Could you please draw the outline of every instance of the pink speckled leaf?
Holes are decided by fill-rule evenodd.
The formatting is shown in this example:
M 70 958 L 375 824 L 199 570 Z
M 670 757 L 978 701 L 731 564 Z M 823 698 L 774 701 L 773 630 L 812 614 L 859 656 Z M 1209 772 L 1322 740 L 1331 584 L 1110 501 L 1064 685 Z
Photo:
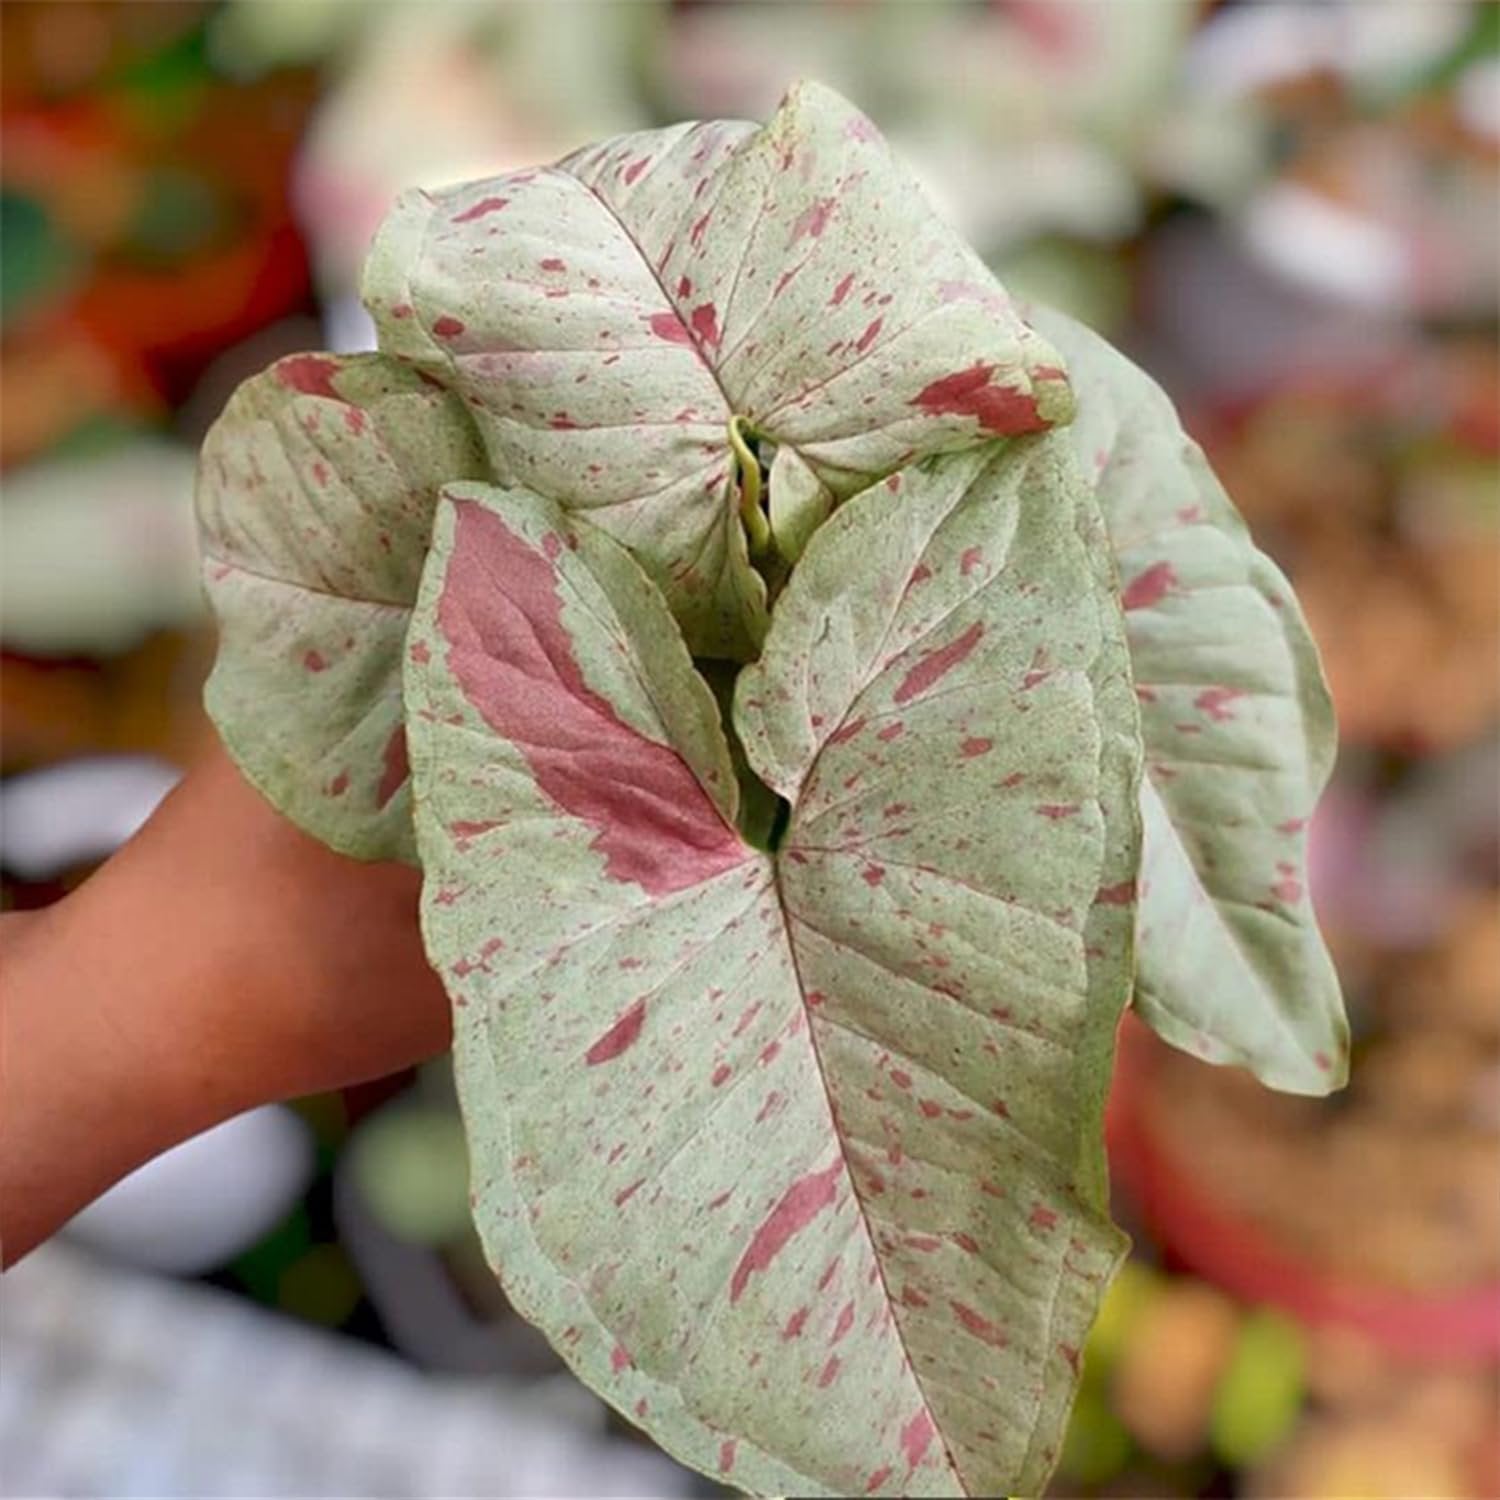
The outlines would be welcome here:
M 382 357 L 303 354 L 284 359 L 239 387 L 205 441 L 199 468 L 197 501 L 206 591 L 220 623 L 219 655 L 204 695 L 224 743 L 245 774 L 285 815 L 334 848 L 361 858 L 414 857 L 400 681 L 401 646 L 425 555 L 437 490 L 444 480 L 483 477 L 488 469 L 477 436 L 458 400 Z
M 1105 1212 L 1100 1126 L 1116 1020 L 1129 988 L 1140 752 L 1123 635 L 1102 536 L 1061 440 L 1045 437 L 911 467 L 851 500 L 813 536 L 777 607 L 761 662 L 741 673 L 734 716 L 752 765 L 793 807 L 775 852 L 753 850 L 736 831 L 736 785 L 717 711 L 659 592 L 623 548 L 599 529 L 524 491 L 455 486 L 441 505 L 408 648 L 406 686 L 429 954 L 454 999 L 456 1060 L 471 1147 L 477 1225 L 509 1292 L 582 1377 L 689 1463 L 757 1493 L 909 1495 L 1039 1493 L 1056 1456 L 1086 1329 L 1123 1244 Z
M 937 217 L 865 117 L 825 87 L 798 85 L 766 126 L 710 121 L 618 138 L 543 168 L 401 199 L 380 233 L 366 270 L 365 295 L 386 351 L 417 363 L 464 395 L 493 454 L 501 455 L 520 483 L 591 519 L 629 546 L 664 592 L 696 655 L 751 657 L 766 629 L 765 589 L 748 556 L 728 435 L 732 417 L 788 455 L 772 490 L 791 478 L 801 516 L 809 496 L 844 497 L 916 457 L 1066 421 L 1072 404 L 1054 353 L 1012 311 L 1007 297 L 967 246 Z M 805 524 L 789 534 L 793 547 L 805 540 Z
M 1306 826 L 1333 764 L 1337 730 L 1314 644 L 1287 578 L 1254 545 L 1240 517 L 1159 386 L 1101 339 L 1060 314 L 1037 308 L 1036 322 L 1066 355 L 1078 394 L 1079 416 L 1068 434 L 1086 474 L 1092 474 L 1116 555 L 1148 759 L 1142 800 L 1145 829 L 1136 1004 L 1162 1037 L 1197 1056 L 1250 1067 L 1266 1085 L 1297 1093 L 1322 1095 L 1347 1077 L 1348 1035 L 1337 976 L 1319 931 L 1307 888 Z

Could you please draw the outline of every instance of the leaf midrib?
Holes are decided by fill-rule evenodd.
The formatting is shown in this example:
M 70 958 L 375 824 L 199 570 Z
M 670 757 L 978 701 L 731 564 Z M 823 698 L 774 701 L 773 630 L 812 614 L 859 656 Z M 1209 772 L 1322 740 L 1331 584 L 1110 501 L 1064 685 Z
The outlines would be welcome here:
M 833 1096 L 815 1032 L 814 1019 L 806 1000 L 807 991 L 792 930 L 792 923 L 796 918 L 787 899 L 783 884 L 780 855 L 772 855 L 770 859 L 773 893 L 781 919 L 794 979 L 807 1030 L 808 1044 L 817 1072 L 840 1158 L 879 1279 L 882 1295 L 891 1313 L 891 1321 L 901 1353 L 926 1412 L 932 1421 L 934 1434 L 942 1448 L 944 1459 L 961 1495 L 971 1494 L 948 1443 L 946 1434 L 911 1354 L 872 1229 L 870 1215 L 853 1168 L 834 1106 Z

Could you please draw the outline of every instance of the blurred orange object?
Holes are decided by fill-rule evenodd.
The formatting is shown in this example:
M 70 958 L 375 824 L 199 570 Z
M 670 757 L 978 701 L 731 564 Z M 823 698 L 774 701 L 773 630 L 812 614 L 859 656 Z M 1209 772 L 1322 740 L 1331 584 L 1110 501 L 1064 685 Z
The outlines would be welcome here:
M 1293 1129 L 1249 1131 L 1226 1109 L 1217 1142 L 1202 1133 L 1205 1122 L 1179 1112 L 1187 1071 L 1206 1068 L 1166 1048 L 1129 1012 L 1120 1032 L 1120 1050 L 1109 1120 L 1110 1159 L 1115 1174 L 1170 1257 L 1242 1299 L 1279 1306 L 1310 1325 L 1338 1325 L 1356 1330 L 1387 1351 L 1420 1362 L 1500 1357 L 1500 1278 L 1465 1287 L 1403 1288 L 1358 1277 L 1345 1268 L 1317 1263 L 1226 1200 L 1226 1194 L 1210 1186 L 1254 1147 L 1272 1200 L 1296 1193 L 1283 1171 L 1307 1136 Z M 1263 1121 L 1279 1110 L 1288 1115 L 1334 1107 L 1301 1100 L 1273 1101 L 1267 1095 L 1255 1113 Z M 1493 1186 L 1494 1145 L 1482 1141 L 1473 1162 L 1486 1195 Z M 1259 1087 L 1227 1070 L 1212 1070 L 1213 1092 L 1221 1097 L 1240 1083 L 1246 1091 Z M 1186 1131 L 1207 1154 L 1193 1153 L 1210 1167 L 1195 1172 L 1183 1157 L 1180 1137 Z M 1408 1180 L 1391 1182 L 1392 1192 L 1419 1196 L 1428 1183 Z M 1348 1239 L 1365 1233 L 1369 1225 L 1343 1221 L 1335 1231 Z M 1403 1267 L 1416 1259 L 1404 1243 L 1393 1248 Z M 1314 1165 L 1300 1185 L 1313 1188 L 1319 1179 Z M 1378 1224 L 1390 1228 L 1393 1218 L 1377 1206 Z M 1435 1225 L 1445 1240 L 1455 1234 L 1452 1225 Z M 1469 1246 L 1482 1264 L 1484 1250 Z

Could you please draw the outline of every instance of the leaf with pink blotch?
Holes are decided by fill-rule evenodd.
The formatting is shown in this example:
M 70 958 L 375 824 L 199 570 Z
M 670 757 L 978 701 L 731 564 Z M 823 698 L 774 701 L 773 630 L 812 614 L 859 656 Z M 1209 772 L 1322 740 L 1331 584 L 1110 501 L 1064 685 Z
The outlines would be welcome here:
M 730 1483 L 761 1493 L 927 1495 L 1038 1493 L 1056 1458 L 1086 1332 L 1124 1242 L 1107 1217 L 1100 1127 L 1116 1023 L 1129 989 L 1140 743 L 1103 533 L 1060 438 L 1041 436 L 911 466 L 850 499 L 812 537 L 778 604 L 760 661 L 741 672 L 732 715 L 751 767 L 788 805 L 770 852 L 738 833 L 739 793 L 720 715 L 658 588 L 611 535 L 528 491 L 456 485 L 444 492 L 407 650 L 406 685 L 428 951 L 454 1002 L 456 1066 L 471 1148 L 476 1223 L 509 1295 L 583 1378 L 680 1458 Z
M 1029 314 L 1066 355 L 1078 395 L 1078 418 L 1066 435 L 1095 489 L 1117 560 L 1146 750 L 1136 1005 L 1167 1041 L 1209 1061 L 1246 1065 L 1268 1086 L 1314 1096 L 1341 1086 L 1347 1077 L 1348 1033 L 1338 981 L 1307 890 L 1307 825 L 1335 758 L 1336 726 L 1317 651 L 1288 580 L 1254 542 L 1197 445 L 1186 435 L 1168 397 L 1148 376 L 1096 335 L 1063 315 L 1038 307 Z
M 751 658 L 767 628 L 765 588 L 741 527 L 731 419 L 784 459 L 770 471 L 771 513 L 792 522 L 775 540 L 789 559 L 830 505 L 915 459 L 1066 421 L 1072 405 L 1058 358 L 1017 316 L 1001 286 L 928 202 L 865 117 L 826 87 L 798 84 L 765 127 L 716 120 L 626 136 L 581 151 L 554 165 L 400 200 L 376 240 L 363 287 L 384 351 L 417 364 L 464 396 L 490 449 L 526 487 L 582 514 L 628 545 L 663 591 L 695 655 Z
M 488 476 L 489 466 L 461 403 L 416 373 L 378 356 L 300 354 L 283 359 L 239 387 L 205 441 L 199 467 L 197 501 L 205 588 L 219 623 L 219 654 L 204 697 L 222 740 L 246 776 L 284 815 L 335 849 L 362 858 L 415 858 L 400 679 L 401 647 L 428 543 L 436 492 L 445 480 Z

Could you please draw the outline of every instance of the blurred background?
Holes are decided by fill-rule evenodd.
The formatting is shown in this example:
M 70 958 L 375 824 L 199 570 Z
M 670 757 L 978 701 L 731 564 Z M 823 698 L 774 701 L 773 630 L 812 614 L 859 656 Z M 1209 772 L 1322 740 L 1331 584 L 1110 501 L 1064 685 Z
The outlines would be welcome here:
M 236 383 L 286 351 L 372 342 L 353 288 L 368 237 L 394 193 L 548 160 L 587 140 L 690 116 L 765 116 L 794 76 L 819 75 L 871 113 L 1009 287 L 1062 304 L 1121 344 L 1168 386 L 1262 542 L 1293 576 L 1323 650 L 1344 730 L 1339 772 L 1314 825 L 1314 890 L 1341 968 L 1357 1038 L 1351 1088 L 1328 1102 L 1282 1099 L 1127 1033 L 1111 1125 L 1119 1215 L 1137 1246 L 1096 1330 L 1056 1494 L 1078 1496 L 1450 1497 L 1500 1495 L 1500 826 L 1500 357 L 1500 7 L 1443 0 L 1215 4 L 1190 0 L 838 0 L 767 4 L 714 0 L 151 0 L 5 0 L 0 105 L 0 889 L 7 910 L 57 900 L 143 820 L 208 733 L 197 700 L 214 649 L 197 590 L 190 499 L 195 447 Z M 445 1067 L 235 1120 L 136 1174 L 0 1283 L 0 1492 L 8 1496 L 713 1495 L 585 1393 L 507 1306 L 468 1229 L 463 1142 Z

